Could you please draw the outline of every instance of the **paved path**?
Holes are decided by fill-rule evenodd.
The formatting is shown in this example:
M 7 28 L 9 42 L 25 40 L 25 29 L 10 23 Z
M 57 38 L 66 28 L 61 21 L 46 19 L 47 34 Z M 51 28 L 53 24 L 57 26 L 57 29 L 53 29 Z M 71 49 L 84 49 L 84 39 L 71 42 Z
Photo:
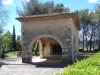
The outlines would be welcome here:
M 63 72 L 64 68 L 63 67 L 65 66 L 61 66 L 59 65 L 61 63 L 58 62 L 59 64 L 58 65 L 44 65 L 38 66 L 33 64 L 36 63 L 42 62 L 47 60 L 45 59 L 39 59 L 39 57 L 32 58 L 36 60 L 32 61 L 35 63 L 31 64 L 25 64 L 21 63 L 21 58 L 11 57 L 9 58 L 5 58 L 7 59 L 0 60 L 0 75 L 48 75 L 46 74 L 50 75 L 55 74 L 59 72 L 59 73 Z M 52 62 L 56 64 L 57 62 Z M 43 63 L 46 64 L 46 63 L 47 62 Z

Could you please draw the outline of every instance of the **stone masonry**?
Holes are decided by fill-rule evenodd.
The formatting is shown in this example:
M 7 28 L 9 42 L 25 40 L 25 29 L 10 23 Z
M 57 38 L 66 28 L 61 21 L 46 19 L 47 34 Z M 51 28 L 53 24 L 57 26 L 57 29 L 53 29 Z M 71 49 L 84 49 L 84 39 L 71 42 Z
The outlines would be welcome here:
M 62 49 L 62 58 L 63 62 L 68 63 L 73 63 L 75 58 L 77 57 L 78 53 L 79 44 L 78 41 L 78 30 L 80 29 L 78 21 L 76 14 L 72 13 L 55 13 L 53 14 L 36 15 L 30 16 L 15 18 L 21 22 L 21 26 L 22 38 L 22 62 L 25 63 L 31 63 L 32 61 L 32 48 L 35 42 L 40 39 L 44 37 L 51 38 L 57 41 L 61 47 Z M 41 48 L 41 54 L 43 54 L 43 51 L 41 46 L 40 50 Z M 39 55 L 42 57 L 43 57 L 43 55 Z M 41 42 L 40 44 L 42 44 Z M 49 43 L 48 44 L 49 46 Z

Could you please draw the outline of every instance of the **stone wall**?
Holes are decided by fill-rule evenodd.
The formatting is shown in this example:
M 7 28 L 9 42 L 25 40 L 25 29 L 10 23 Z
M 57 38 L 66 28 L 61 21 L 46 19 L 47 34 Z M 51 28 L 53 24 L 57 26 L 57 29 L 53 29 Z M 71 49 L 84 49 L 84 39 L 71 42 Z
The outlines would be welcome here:
M 73 20 L 70 18 L 68 19 L 60 19 L 40 21 L 23 22 L 22 23 L 22 30 L 21 28 L 22 32 L 22 62 L 27 63 L 31 63 L 32 61 L 32 49 L 33 45 L 37 39 L 38 40 L 40 38 L 45 37 L 49 37 L 54 39 L 61 45 L 62 49 L 62 57 L 63 61 L 68 63 L 71 62 L 72 62 L 72 56 L 73 52 L 71 44 L 70 40 L 71 41 L 72 40 L 70 35 L 69 37 L 69 35 L 73 33 L 74 30 L 76 30 L 76 28 L 74 28 Z M 48 41 L 45 48 L 48 49 L 50 48 L 48 46 L 49 44 Z M 46 56 L 46 54 L 51 52 L 50 51 L 50 50 L 47 51 L 49 52 L 45 53 L 47 52 L 44 52 Z M 71 31 L 70 26 L 71 24 L 73 31 Z M 74 34 L 75 32 L 76 36 L 79 34 L 75 31 Z M 77 43 L 79 42 L 76 42 L 77 46 L 78 45 Z M 77 37 L 75 38 L 78 39 Z

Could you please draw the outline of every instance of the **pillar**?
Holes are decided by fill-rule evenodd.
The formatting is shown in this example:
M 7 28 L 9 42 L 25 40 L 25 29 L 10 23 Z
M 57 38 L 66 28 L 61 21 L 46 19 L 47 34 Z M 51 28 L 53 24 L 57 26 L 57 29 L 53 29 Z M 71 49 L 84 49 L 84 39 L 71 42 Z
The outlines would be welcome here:
M 40 58 L 43 58 L 44 56 L 43 44 L 41 39 L 37 40 L 39 41 L 39 46 Z
M 32 63 L 32 49 L 30 49 L 28 48 L 28 44 L 22 44 L 25 46 L 22 46 L 22 63 Z
M 67 48 L 63 48 L 62 51 L 62 57 L 63 63 L 68 64 L 69 64 L 73 63 L 72 54 L 72 50 Z

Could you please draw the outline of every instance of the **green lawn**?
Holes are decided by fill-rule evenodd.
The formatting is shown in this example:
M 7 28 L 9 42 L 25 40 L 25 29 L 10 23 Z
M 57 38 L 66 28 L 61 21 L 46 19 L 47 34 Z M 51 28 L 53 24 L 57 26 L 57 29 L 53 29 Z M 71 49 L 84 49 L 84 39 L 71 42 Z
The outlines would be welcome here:
M 82 55 L 94 55 L 98 53 L 100 51 L 94 51 L 96 52 L 92 51 L 93 52 L 87 51 L 80 51 L 79 54 Z
M 13 56 L 17 56 L 18 51 L 13 52 L 15 51 L 3 51 L 4 55 L 7 57 Z M 35 56 L 33 55 L 38 56 L 39 56 L 39 52 L 38 51 L 36 55 L 35 52 L 33 52 L 32 55 Z
M 3 51 L 4 55 L 7 57 L 13 56 L 17 56 L 18 51 L 13 52 L 15 51 Z

